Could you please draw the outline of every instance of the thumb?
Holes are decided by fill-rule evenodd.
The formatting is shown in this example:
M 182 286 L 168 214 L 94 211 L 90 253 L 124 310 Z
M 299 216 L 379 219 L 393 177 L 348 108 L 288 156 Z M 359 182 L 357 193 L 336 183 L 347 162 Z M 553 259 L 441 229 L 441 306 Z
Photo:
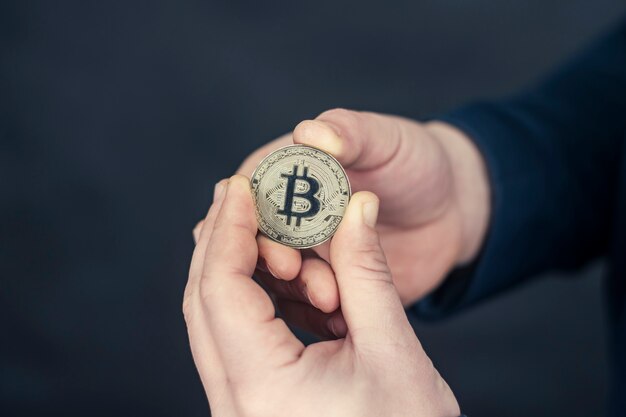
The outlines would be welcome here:
M 414 138 L 420 129 L 419 123 L 399 117 L 368 112 L 362 112 L 343 109 L 332 109 L 321 114 L 314 120 L 306 120 L 297 125 L 293 133 L 293 143 L 312 146 L 323 150 L 331 154 L 346 168 L 357 170 L 367 170 L 382 166 L 390 162 L 401 153 L 401 148 L 408 138 Z
M 375 228 L 379 203 L 377 196 L 369 192 L 360 192 L 353 195 L 338 230 L 331 242 L 330 253 L 331 265 L 336 274 L 342 310 L 348 329 L 348 333 L 356 345 L 367 343 L 388 343 L 392 341 L 404 344 L 417 341 L 393 283 L 391 274 Z

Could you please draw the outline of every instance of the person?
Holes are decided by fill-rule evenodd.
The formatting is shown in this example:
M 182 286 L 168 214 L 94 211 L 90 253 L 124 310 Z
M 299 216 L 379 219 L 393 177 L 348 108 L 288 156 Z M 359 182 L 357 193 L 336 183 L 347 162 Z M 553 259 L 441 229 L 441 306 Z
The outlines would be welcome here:
M 217 184 L 213 206 L 194 231 L 196 243 L 183 305 L 192 351 L 214 416 L 336 415 L 341 416 L 459 416 L 461 411 L 452 391 L 434 368 L 409 325 L 403 306 L 425 316 L 439 316 L 464 308 L 515 285 L 544 270 L 576 268 L 600 254 L 609 257 L 608 290 L 613 365 L 611 375 L 610 416 L 626 416 L 626 188 L 626 20 L 618 28 L 543 81 L 523 93 L 500 101 L 475 103 L 425 123 L 382 114 L 335 109 L 300 124 L 289 134 L 257 150 L 244 162 L 236 176 Z M 311 145 L 331 153 L 345 166 L 355 192 L 338 231 L 329 243 L 302 252 L 279 245 L 258 234 L 247 177 L 261 158 L 274 149 L 292 143 Z M 323 341 L 304 347 L 276 315 L 270 297 L 253 279 L 253 274 L 270 291 L 286 321 L 320 335 Z

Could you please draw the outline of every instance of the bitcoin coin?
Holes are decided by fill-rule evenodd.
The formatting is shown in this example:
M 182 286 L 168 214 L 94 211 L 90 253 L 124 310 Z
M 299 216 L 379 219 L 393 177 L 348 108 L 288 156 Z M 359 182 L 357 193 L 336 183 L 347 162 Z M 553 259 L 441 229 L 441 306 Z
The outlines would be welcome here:
M 337 160 L 330 155 L 318 149 L 303 145 L 291 145 L 276 150 L 262 160 L 252 175 L 251 181 L 259 230 L 271 239 L 285 245 L 301 249 L 312 247 L 324 242 L 332 236 L 339 226 L 351 195 L 350 185 L 346 173 Z

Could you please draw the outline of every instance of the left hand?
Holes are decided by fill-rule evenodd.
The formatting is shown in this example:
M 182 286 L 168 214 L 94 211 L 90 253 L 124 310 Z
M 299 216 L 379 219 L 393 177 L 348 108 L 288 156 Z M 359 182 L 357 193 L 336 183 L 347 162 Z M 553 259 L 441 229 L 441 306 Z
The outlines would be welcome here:
M 394 285 L 375 227 L 378 210 L 378 197 L 368 192 L 356 193 L 351 199 L 344 218 L 330 245 L 330 265 L 337 283 L 343 319 L 335 321 L 346 326 L 345 338 L 317 343 L 305 347 L 291 332 L 282 320 L 277 318 L 270 298 L 252 278 L 258 260 L 257 225 L 248 178 L 234 175 L 226 184 L 218 184 L 215 201 L 205 220 L 193 256 L 183 306 L 193 356 L 208 397 L 212 413 L 215 417 L 284 416 L 395 416 L 454 417 L 460 414 L 456 399 L 423 350 L 409 323 Z

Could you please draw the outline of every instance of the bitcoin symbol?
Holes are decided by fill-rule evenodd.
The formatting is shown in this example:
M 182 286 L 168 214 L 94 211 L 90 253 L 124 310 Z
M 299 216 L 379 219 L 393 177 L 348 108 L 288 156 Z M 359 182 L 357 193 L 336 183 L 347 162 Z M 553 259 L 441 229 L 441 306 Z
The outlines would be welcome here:
M 315 216 L 320 210 L 320 201 L 315 195 L 319 190 L 320 187 L 318 181 L 313 178 L 308 176 L 308 167 L 304 166 L 302 176 L 298 176 L 298 165 L 293 165 L 293 174 L 287 174 L 281 173 L 281 178 L 286 178 L 287 180 L 284 203 L 284 208 L 277 211 L 277 214 L 286 215 L 286 224 L 291 226 L 291 218 L 296 217 L 296 226 L 300 226 L 302 218 Z M 308 186 L 303 190 L 297 185 L 303 185 L 297 181 L 305 182 Z M 303 202 L 298 200 L 294 201 L 294 199 L 304 199 L 309 204 L 303 204 Z
M 271 240 L 294 248 L 303 249 L 318 245 L 330 239 L 337 229 L 344 215 L 351 193 L 349 182 L 345 172 L 339 163 L 330 155 L 318 149 L 302 145 L 291 145 L 274 151 L 263 159 L 252 174 L 251 183 L 256 209 L 256 215 L 259 230 Z

